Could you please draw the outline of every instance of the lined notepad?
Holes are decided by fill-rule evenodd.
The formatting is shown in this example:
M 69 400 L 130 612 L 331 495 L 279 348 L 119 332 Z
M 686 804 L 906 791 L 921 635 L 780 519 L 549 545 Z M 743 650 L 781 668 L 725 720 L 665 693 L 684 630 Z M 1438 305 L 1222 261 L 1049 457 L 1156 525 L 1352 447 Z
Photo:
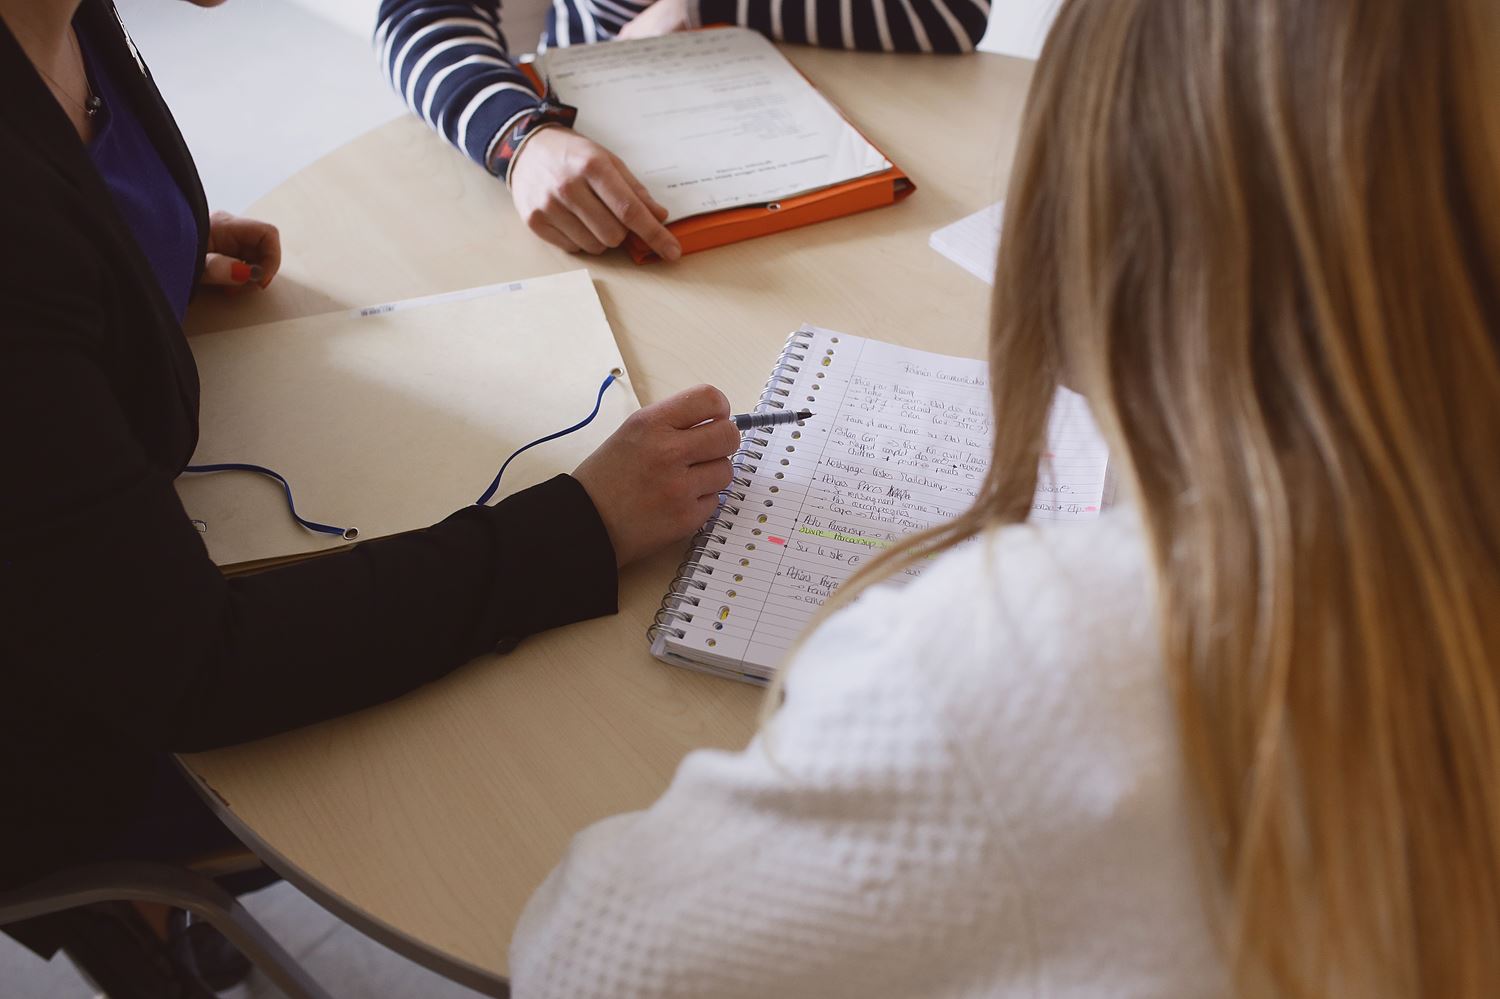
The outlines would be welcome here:
M 762 402 L 771 407 L 811 408 L 813 420 L 745 433 L 731 490 L 717 515 L 697 538 L 651 628 L 653 654 L 671 663 L 755 682 L 767 681 L 819 607 L 860 566 L 904 536 L 955 517 L 972 503 L 988 466 L 992 436 L 987 368 L 982 360 L 941 355 L 806 326 L 791 337 L 770 376 Z M 1062 389 L 1055 400 L 1032 515 L 1033 519 L 1063 521 L 1097 517 L 1105 499 L 1108 453 L 1082 397 Z M 921 574 L 921 565 L 906 570 L 901 583 Z

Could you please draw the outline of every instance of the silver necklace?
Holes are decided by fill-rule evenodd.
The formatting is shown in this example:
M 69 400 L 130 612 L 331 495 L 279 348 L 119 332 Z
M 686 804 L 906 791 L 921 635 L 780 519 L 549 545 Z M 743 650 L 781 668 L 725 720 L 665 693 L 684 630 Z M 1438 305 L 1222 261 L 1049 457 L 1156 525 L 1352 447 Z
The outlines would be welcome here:
M 80 67 L 82 67 L 87 95 L 86 100 L 81 102 L 40 66 L 36 67 L 52 85 L 55 90 L 81 109 L 89 119 L 96 119 L 104 105 L 103 99 L 94 94 L 88 80 L 87 68 L 84 64 L 80 46 L 75 32 L 70 28 L 69 32 Z

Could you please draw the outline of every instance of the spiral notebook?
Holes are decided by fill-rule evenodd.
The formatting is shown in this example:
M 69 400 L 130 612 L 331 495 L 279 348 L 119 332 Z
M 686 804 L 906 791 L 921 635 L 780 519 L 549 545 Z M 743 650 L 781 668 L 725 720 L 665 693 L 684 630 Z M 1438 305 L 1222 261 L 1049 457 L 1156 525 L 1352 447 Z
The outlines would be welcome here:
M 789 338 L 770 375 L 760 401 L 763 409 L 808 408 L 813 419 L 745 433 L 734 461 L 734 479 L 717 512 L 695 538 L 649 630 L 652 654 L 668 663 L 755 683 L 766 683 L 819 607 L 858 567 L 902 537 L 956 516 L 972 503 L 987 467 L 992 444 L 987 362 L 926 352 L 806 325 Z M 1032 511 L 1034 520 L 1068 521 L 1098 517 L 1108 490 L 1108 451 L 1081 396 L 1061 389 L 1053 403 L 1048 443 Z M 917 565 L 898 578 L 899 585 L 921 574 Z

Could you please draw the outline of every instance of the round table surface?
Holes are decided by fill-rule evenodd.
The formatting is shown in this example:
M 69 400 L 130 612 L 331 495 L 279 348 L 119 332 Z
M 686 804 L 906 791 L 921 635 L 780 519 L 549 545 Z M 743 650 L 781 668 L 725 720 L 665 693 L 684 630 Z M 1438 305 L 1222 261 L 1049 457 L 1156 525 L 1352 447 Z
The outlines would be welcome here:
M 999 198 L 1007 177 L 1033 64 L 995 55 L 952 57 L 853 53 L 786 46 L 783 51 L 918 187 L 897 205 L 687 256 L 675 264 L 634 265 L 621 251 L 600 257 L 570 256 L 529 234 L 503 187 L 412 117 L 381 126 L 298 173 L 247 212 L 280 226 L 286 255 L 282 270 L 269 292 L 195 303 L 188 328 L 206 332 L 588 267 L 643 405 L 700 382 L 716 383 L 734 401 L 754 402 L 787 334 L 805 322 L 928 350 L 982 357 L 990 288 L 928 247 L 930 233 Z M 622 572 L 618 614 L 534 636 L 506 655 L 484 657 L 389 704 L 256 743 L 182 757 L 227 821 L 272 867 L 345 919 L 408 956 L 485 992 L 504 994 L 508 943 L 526 901 L 580 829 L 611 814 L 645 807 L 664 790 L 683 755 L 700 747 L 742 748 L 756 728 L 762 690 L 665 665 L 649 656 L 645 631 L 683 553 L 678 545 Z

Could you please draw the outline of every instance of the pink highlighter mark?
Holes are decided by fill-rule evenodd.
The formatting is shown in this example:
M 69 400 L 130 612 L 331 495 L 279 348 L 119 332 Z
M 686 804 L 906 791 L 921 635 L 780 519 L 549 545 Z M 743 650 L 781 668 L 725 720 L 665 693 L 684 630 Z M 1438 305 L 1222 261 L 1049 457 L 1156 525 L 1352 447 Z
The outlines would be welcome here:
M 775 536 L 768 536 L 768 540 L 773 543 L 780 545 L 785 545 L 787 539 Z
M 1089 513 L 1098 512 L 1099 507 L 1091 505 L 1084 508 L 1085 512 Z

